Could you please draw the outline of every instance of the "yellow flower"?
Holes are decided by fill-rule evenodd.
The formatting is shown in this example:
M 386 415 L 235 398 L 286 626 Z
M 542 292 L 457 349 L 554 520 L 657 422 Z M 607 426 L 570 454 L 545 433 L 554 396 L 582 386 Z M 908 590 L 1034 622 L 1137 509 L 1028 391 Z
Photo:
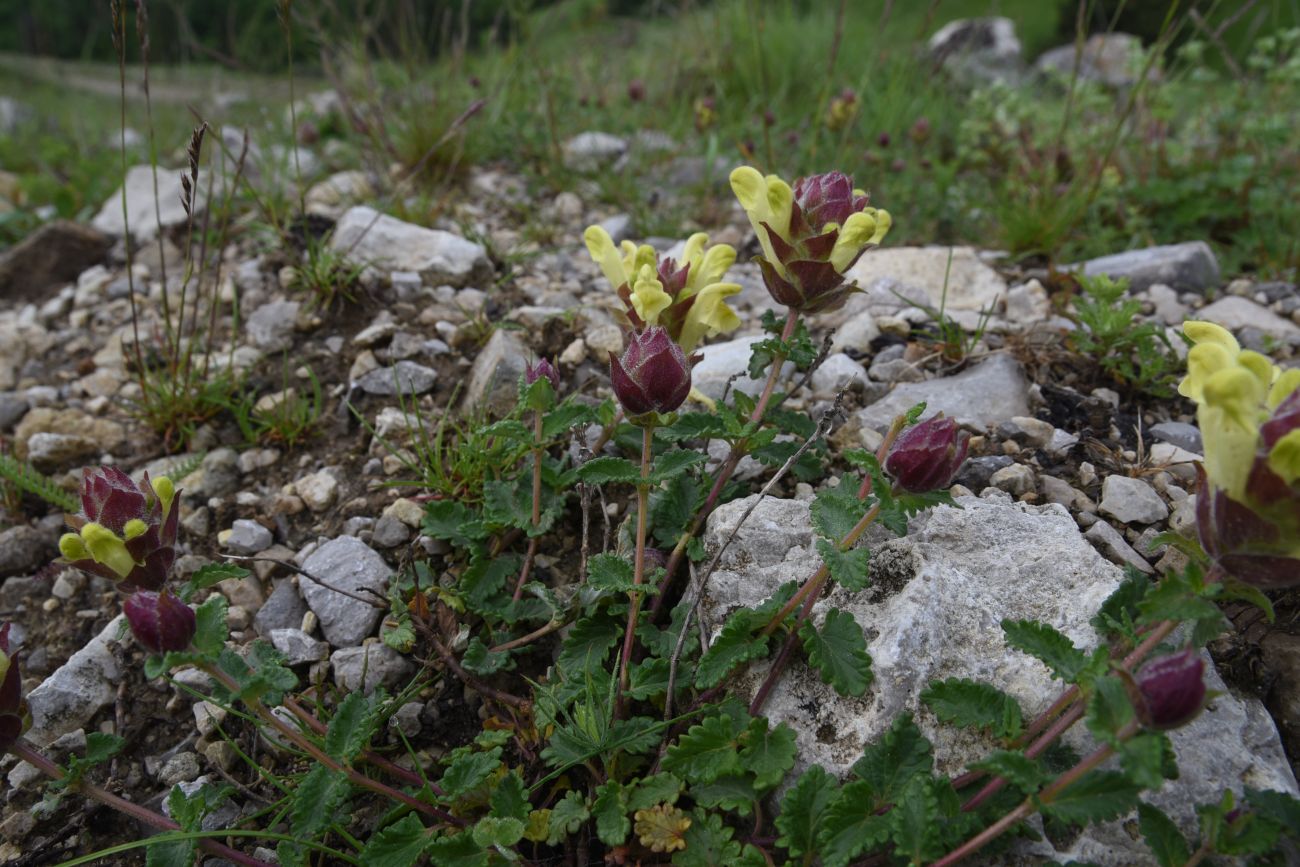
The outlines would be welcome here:
M 647 264 L 653 269 L 657 260 L 657 255 L 652 247 L 645 245 L 638 246 L 629 241 L 624 241 L 621 247 L 616 246 L 607 231 L 600 226 L 594 225 L 586 229 L 583 236 L 587 248 L 592 258 L 601 268 L 604 275 L 615 290 L 625 285 L 632 287 L 633 279 Z
M 127 549 L 124 540 L 102 525 L 92 522 L 82 525 L 80 535 L 85 547 L 92 559 L 110 569 L 122 578 L 128 577 L 136 565 L 135 560 Z
M 699 291 L 687 314 L 677 341 L 687 353 L 691 352 L 704 337 L 710 337 L 733 330 L 741 324 L 739 316 L 725 303 L 725 299 L 740 292 L 742 286 L 732 283 L 712 283 Z
M 737 199 L 746 213 L 762 248 L 767 261 L 784 276 L 785 270 L 773 248 L 763 223 L 782 238 L 788 238 L 793 192 L 789 185 L 776 175 L 762 176 L 755 168 L 743 166 L 733 170 L 730 176 L 730 184 Z
M 671 306 L 674 300 L 664 289 L 653 266 L 644 264 L 637 274 L 630 301 L 638 316 L 649 326 L 657 325 L 659 313 Z

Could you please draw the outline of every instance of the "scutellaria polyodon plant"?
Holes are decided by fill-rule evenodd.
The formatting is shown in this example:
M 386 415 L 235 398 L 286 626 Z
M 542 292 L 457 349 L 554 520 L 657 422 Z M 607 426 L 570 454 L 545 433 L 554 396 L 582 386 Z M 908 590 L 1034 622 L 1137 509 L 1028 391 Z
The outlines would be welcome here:
M 165 586 L 174 562 L 179 513 L 175 487 L 166 476 L 150 481 L 147 472 L 139 485 L 129 475 L 116 467 L 105 466 L 85 473 L 81 490 L 82 514 L 66 516 L 67 523 L 76 531 L 61 536 L 59 548 L 67 564 L 89 573 L 99 575 L 119 584 L 127 592 L 142 589 L 157 591 Z

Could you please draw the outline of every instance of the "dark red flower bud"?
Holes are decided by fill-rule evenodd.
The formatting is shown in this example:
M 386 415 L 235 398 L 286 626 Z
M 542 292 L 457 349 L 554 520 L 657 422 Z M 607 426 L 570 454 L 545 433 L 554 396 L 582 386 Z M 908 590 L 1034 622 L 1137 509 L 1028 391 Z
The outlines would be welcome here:
M 557 392 L 560 387 L 560 374 L 548 359 L 543 358 L 525 368 L 525 380 L 528 385 L 532 385 L 540 378 L 544 377 L 550 380 L 552 386 Z
M 891 142 L 891 136 L 887 131 L 879 133 L 877 140 L 878 144 L 881 148 L 887 148 Z
M 31 725 L 31 717 L 26 704 L 21 695 L 21 674 L 17 659 L 9 654 L 9 637 L 10 623 L 5 623 L 0 629 L 0 753 L 8 749 Z
M 920 493 L 946 488 L 951 485 L 967 455 L 970 435 L 958 429 L 956 421 L 939 413 L 904 432 L 897 440 L 885 461 L 885 468 L 894 478 L 900 487 L 912 493 Z
M 646 88 L 644 83 L 639 79 L 633 79 L 628 84 L 627 91 L 629 99 L 634 102 L 639 102 L 645 99 L 646 93 Z
M 651 412 L 665 413 L 674 411 L 684 402 L 691 388 L 691 361 L 663 327 L 656 326 L 639 333 L 632 333 L 621 359 L 610 354 L 610 375 L 615 394 L 629 416 L 641 415 Z
M 147 506 L 147 495 L 125 472 L 114 466 L 102 466 L 92 471 L 87 469 L 83 478 L 81 497 L 84 513 L 88 521 L 103 525 L 115 533 L 121 534 L 128 520 L 145 517 Z
M 128 596 L 122 605 L 132 632 L 139 644 L 152 652 L 182 651 L 188 648 L 196 631 L 196 613 L 177 597 L 166 591 L 159 593 L 141 590 Z
M 1291 548 L 1281 526 L 1255 510 L 1229 497 L 1227 492 L 1210 484 L 1201 465 L 1197 464 L 1199 484 L 1196 500 L 1197 528 L 1201 545 L 1219 569 L 1236 580 L 1263 589 L 1282 589 L 1300 584 L 1300 560 L 1288 553 Z M 1258 500 L 1296 503 L 1290 507 L 1300 513 L 1300 508 L 1285 485 L 1269 471 L 1265 462 L 1257 458 L 1248 485 Z M 1296 514 L 1293 520 L 1300 525 L 1300 514 Z
M 1204 703 L 1206 690 L 1203 678 L 1204 662 L 1196 650 L 1189 648 L 1179 652 L 1154 659 L 1137 672 L 1136 680 L 1139 700 L 1135 702 L 1137 715 L 1144 726 L 1157 730 L 1167 730 L 1179 727 L 1191 721 L 1200 711 Z
M 931 133 L 931 124 L 928 118 L 922 117 L 915 121 L 909 131 L 910 136 L 914 142 L 919 144 L 925 142 L 929 137 Z

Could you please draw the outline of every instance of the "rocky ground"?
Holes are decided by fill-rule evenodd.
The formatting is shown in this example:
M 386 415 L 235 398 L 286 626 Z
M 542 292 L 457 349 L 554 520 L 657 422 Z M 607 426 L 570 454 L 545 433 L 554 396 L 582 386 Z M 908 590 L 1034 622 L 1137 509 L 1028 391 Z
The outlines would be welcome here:
M 364 173 L 337 174 L 307 193 L 312 232 L 361 269 L 354 301 L 324 306 L 294 282 L 299 251 L 268 247 L 238 230 L 191 292 L 217 293 L 210 371 L 237 371 L 256 400 L 274 401 L 319 381 L 323 407 L 312 437 L 297 446 L 247 441 L 228 413 L 201 424 L 181 453 L 136 418 L 135 333 L 146 347 L 159 333 L 162 298 L 179 305 L 184 222 L 175 172 L 161 174 L 161 233 L 151 228 L 155 204 L 148 172 L 131 173 L 127 206 L 139 244 L 128 283 L 120 199 L 110 199 L 91 225 L 51 223 L 0 257 L 0 443 L 74 490 L 82 466 L 105 462 L 155 474 L 184 469 L 181 574 L 227 555 L 257 557 L 253 578 L 221 585 L 235 642 L 265 638 L 285 653 L 305 681 L 344 689 L 401 688 L 421 665 L 378 643 L 379 610 L 301 579 L 275 561 L 293 562 L 339 586 L 380 590 L 415 559 L 440 569 L 444 544 L 420 535 L 424 487 L 415 483 L 421 438 L 455 414 L 508 408 L 526 360 L 555 357 L 569 392 L 608 397 L 607 355 L 623 347 L 616 300 L 580 243 L 584 226 L 601 222 L 618 241 L 632 230 L 628 217 L 594 208 L 582 189 L 534 199 L 506 170 L 475 170 L 456 206 L 430 229 L 376 211 Z M 1126 565 L 1151 574 L 1179 563 L 1178 551 L 1152 542 L 1163 531 L 1194 535 L 1195 472 L 1201 444 L 1189 403 L 1137 393 L 1070 348 L 1075 281 L 1066 272 L 1010 262 L 995 251 L 887 246 L 853 268 L 860 292 L 841 310 L 811 320 L 813 340 L 829 339 L 829 354 L 790 406 L 820 416 L 842 391 L 844 412 L 831 435 L 833 473 L 840 449 L 875 446 L 894 415 L 921 400 L 975 432 L 969 461 L 953 490 L 964 510 L 940 509 L 900 541 L 879 537 L 877 587 L 863 600 L 836 600 L 867 625 L 881 689 L 853 703 L 812 692 L 795 673 L 773 699 L 772 715 L 796 724 L 804 761 L 842 769 L 897 711 L 916 704 L 914 685 L 943 676 L 991 677 L 1033 708 L 1048 697 L 1045 672 L 1008 660 L 996 623 L 1004 616 L 1044 618 L 1081 642 L 1092 640 L 1087 621 Z M 76 751 L 88 731 L 115 731 L 130 743 L 107 772 L 115 789 L 155 807 L 172 784 L 227 780 L 238 792 L 215 823 L 261 807 L 257 784 L 217 729 L 225 714 L 177 687 L 143 680 L 141 652 L 120 632 L 118 595 L 106 582 L 52 565 L 63 515 L 31 496 L 10 500 L 0 522 L 0 616 L 14 622 L 35 724 L 28 738 L 60 756 Z M 1300 752 L 1300 597 L 1278 594 L 1275 624 L 1244 608 L 1228 610 L 1237 631 L 1212 645 L 1226 694 L 1179 744 L 1216 742 L 1183 777 L 1291 789 Z M 1172 329 L 1189 317 L 1217 322 L 1285 366 L 1300 362 L 1300 297 L 1294 285 L 1225 277 L 1208 245 L 1194 241 L 1080 263 L 1084 272 L 1126 277 L 1147 321 Z M 705 610 L 709 623 L 808 569 L 810 483 L 783 482 L 750 521 L 711 585 Z M 15 865 L 49 863 L 133 836 L 117 817 L 69 801 L 43 801 L 38 773 L 9 759 L 1 857 Z M 749 256 L 757 247 L 738 209 L 705 230 L 739 249 L 741 330 L 704 348 L 694 384 L 715 399 L 728 387 L 758 389 L 744 374 L 761 313 L 772 306 Z M 392 722 L 429 758 L 466 741 L 479 730 L 478 697 L 437 672 Z M 568 143 L 572 160 L 607 167 L 637 145 L 593 134 Z M 557 583 L 570 581 L 577 553 L 557 542 L 537 563 Z M 930 308 L 940 307 L 966 333 L 966 345 L 944 351 Z M 235 726 L 231 732 L 255 761 L 277 768 L 276 747 Z M 552 238 L 543 244 L 524 236 L 512 216 L 526 208 L 541 213 Z M 714 516 L 709 539 L 716 544 L 744 506 L 733 503 Z M 1119 842 L 1103 833 L 1074 851 L 1081 858 Z M 141 321 L 133 328 L 128 293 L 132 282 L 142 297 Z M 740 477 L 754 480 L 762 468 L 745 463 Z

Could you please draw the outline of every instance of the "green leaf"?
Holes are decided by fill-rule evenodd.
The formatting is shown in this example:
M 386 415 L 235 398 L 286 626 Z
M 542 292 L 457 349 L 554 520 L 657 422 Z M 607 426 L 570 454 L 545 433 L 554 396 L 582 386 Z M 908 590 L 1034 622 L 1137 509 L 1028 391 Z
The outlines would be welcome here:
M 945 849 L 939 830 L 939 806 L 932 779 L 919 775 L 912 778 L 902 792 L 897 802 L 888 815 L 889 823 L 897 854 L 907 857 L 912 864 L 919 864 L 944 854 Z
M 501 748 L 497 747 L 485 752 L 468 752 L 460 754 L 451 762 L 440 781 L 440 785 L 446 800 L 453 801 L 465 795 L 485 782 L 500 765 Z
M 702 412 L 680 413 L 672 425 L 657 429 L 659 435 L 672 442 L 680 442 L 693 439 L 708 439 L 724 437 L 727 433 L 727 429 L 721 418 L 716 413 Z
M 592 424 L 595 420 L 595 413 L 593 408 L 581 403 L 566 401 L 551 412 L 546 413 L 543 420 L 543 439 L 552 440 L 576 426 Z
M 210 587 L 227 579 L 243 579 L 251 573 L 246 569 L 231 563 L 220 562 L 207 564 L 201 567 L 191 575 L 189 579 L 182 584 L 178 594 L 182 600 L 188 602 L 196 592 Z
M 723 776 L 710 783 L 693 785 L 690 792 L 692 798 L 697 805 L 708 808 L 716 808 L 737 813 L 742 816 L 752 815 L 754 805 L 759 798 L 751 774 Z
M 1138 804 L 1139 830 L 1160 867 L 1180 867 L 1190 859 L 1190 850 L 1187 842 L 1176 825 L 1164 812 L 1146 802 Z
M 653 657 L 632 665 L 627 694 L 636 700 L 647 700 L 666 693 L 668 685 L 670 666 L 669 659 Z M 677 692 L 681 690 L 689 682 L 689 677 L 682 677 L 680 663 L 679 665 L 679 679 L 676 685 Z
M 554 846 L 559 844 L 567 837 L 577 832 L 582 825 L 591 815 L 586 800 L 579 792 L 570 790 L 552 809 L 549 818 L 548 845 Z
M 570 678 L 601 667 L 608 657 L 610 651 L 621 637 L 622 627 L 608 617 L 598 616 L 579 619 L 573 626 L 563 643 L 557 663 L 558 669 Z
M 361 862 L 372 867 L 414 867 L 430 841 L 429 833 L 415 813 L 409 813 L 404 817 L 373 834 L 360 854 Z
M 942 721 L 956 725 L 988 731 L 1000 738 L 1012 738 L 1020 733 L 1022 724 L 1021 710 L 1015 699 L 993 686 L 961 678 L 953 678 L 934 682 L 919 696 Z
M 512 667 L 511 652 L 507 651 L 491 652 L 487 646 L 479 637 L 475 636 L 470 641 L 462 658 L 462 663 L 466 669 L 472 673 L 480 675 L 490 675 L 502 670 L 507 670 Z
M 626 459 L 609 456 L 599 456 L 588 461 L 577 469 L 579 479 L 586 483 L 599 485 L 613 483 L 623 483 L 634 484 L 640 481 L 640 470 L 636 465 Z
M 595 820 L 598 838 L 607 845 L 618 846 L 623 844 L 631 828 L 631 823 L 628 818 L 624 791 L 622 785 L 612 780 L 597 788 L 591 807 L 591 813 Z
M 861 482 L 853 475 L 846 475 L 841 478 L 839 486 L 832 488 L 825 488 L 819 491 L 810 508 L 810 513 L 813 526 L 817 534 L 835 542 L 840 542 L 864 516 L 870 504 L 870 499 L 859 499 L 855 493 Z
M 488 867 L 490 860 L 489 853 L 480 846 L 474 838 L 472 831 L 465 831 L 455 835 L 439 838 L 431 843 L 427 848 L 429 863 L 441 867 Z
M 675 804 L 684 786 L 683 781 L 674 775 L 667 773 L 661 773 L 638 780 L 628 796 L 628 809 L 633 812 L 660 804 Z
M 717 636 L 697 664 L 695 681 L 698 688 L 707 689 L 716 686 L 733 670 L 745 662 L 765 656 L 768 651 L 769 637 L 759 638 L 753 633 L 767 622 L 753 609 L 741 608 L 730 615 Z
M 1044 662 L 1052 672 L 1054 677 L 1071 684 L 1075 683 L 1080 672 L 1086 668 L 1089 659 L 1069 638 L 1047 624 L 1028 620 L 1013 621 L 1005 618 L 1001 624 L 1008 645 L 1031 655 Z
M 1167 778 L 1177 779 L 1177 764 L 1172 744 L 1163 732 L 1143 732 L 1120 744 L 1119 753 L 1122 769 L 1130 779 L 1145 789 L 1159 789 Z
M 864 756 L 853 765 L 853 772 L 870 784 L 878 805 L 888 802 L 896 796 L 913 776 L 930 773 L 933 766 L 931 745 L 915 724 L 911 715 L 905 713 L 897 717 L 891 727 L 880 739 L 865 750 Z
M 805 621 L 799 632 L 810 664 L 819 671 L 824 681 L 844 696 L 862 696 L 872 681 L 871 660 L 861 628 L 851 614 L 839 609 L 830 609 L 819 631 L 810 621 Z
M 517 843 L 523 836 L 526 826 L 522 820 L 514 818 L 503 818 L 492 816 L 488 816 L 480 819 L 471 831 L 475 843 L 484 848 L 509 847 Z
M 787 849 L 792 859 L 816 854 L 818 837 L 824 813 L 839 793 L 839 788 L 834 779 L 819 765 L 812 765 L 787 792 L 782 800 L 780 813 L 774 821 L 779 835 L 776 844 Z
M 499 780 L 495 789 L 491 790 L 491 814 L 500 819 L 513 819 L 526 820 L 532 807 L 528 801 L 528 787 L 517 771 L 512 771 Z
M 344 763 L 350 763 L 368 744 L 377 727 L 376 718 L 369 699 L 360 691 L 349 693 L 344 697 L 330 721 L 324 740 L 324 751 L 333 758 Z
M 686 475 L 689 469 L 704 462 L 708 459 L 708 455 L 700 451 L 676 448 L 665 452 L 655 459 L 650 476 L 650 483 L 655 485 L 675 478 L 681 475 Z
M 193 867 L 195 861 L 196 841 L 191 839 L 153 842 L 148 844 L 146 848 L 146 867 Z
M 240 688 L 238 696 L 242 700 L 260 699 L 267 705 L 279 705 L 284 692 L 294 689 L 298 683 L 296 675 L 284 665 L 286 657 L 265 641 L 257 641 L 249 646 L 246 656 L 242 657 L 230 649 L 223 650 L 218 659 L 219 666 L 234 678 Z
M 227 616 L 228 601 L 220 594 L 212 594 L 206 601 L 195 609 L 196 621 L 196 628 L 192 643 L 195 650 L 206 658 L 214 659 L 222 650 L 228 637 Z
M 477 513 L 461 502 L 450 500 L 439 500 L 428 503 L 422 525 L 423 532 L 431 537 L 447 541 L 459 548 L 472 548 L 488 536 L 488 532 Z
M 687 847 L 672 854 L 672 863 L 681 867 L 719 867 L 723 865 L 735 865 L 739 867 L 742 851 L 740 844 L 732 839 L 735 831 L 723 823 L 721 816 L 698 809 L 691 813 L 692 822 L 683 835 Z
M 87 766 L 104 762 L 116 755 L 125 745 L 125 739 L 116 735 L 95 731 L 86 735 L 86 751 L 84 761 Z
M 475 557 L 460 580 L 459 588 L 466 603 L 475 611 L 488 616 L 500 616 L 509 604 L 509 595 L 505 591 L 508 582 L 519 574 L 520 558 L 515 555 L 489 557 L 485 555 Z
M 1119 771 L 1093 771 L 1087 773 L 1059 794 L 1049 803 L 1042 805 L 1042 812 L 1069 824 L 1082 825 L 1114 819 L 1131 811 L 1137 806 L 1140 787 Z
M 845 867 L 870 849 L 879 847 L 889 839 L 890 829 L 887 815 L 876 815 L 867 806 L 871 801 L 871 786 L 863 780 L 856 780 L 844 784 L 837 798 L 824 810 L 817 836 L 818 854 L 824 867 Z
M 1139 615 L 1139 605 L 1153 585 L 1148 577 L 1134 568 L 1128 567 L 1125 579 L 1110 595 L 1090 622 L 1102 640 L 1114 637 L 1123 637 L 1132 638 L 1134 634 L 1134 627 Z
M 345 774 L 318 763 L 302 780 L 294 792 L 291 814 L 291 825 L 294 837 L 312 839 L 332 824 L 350 794 L 351 785 Z
M 752 719 L 744 736 L 745 745 L 740 752 L 741 765 L 754 775 L 755 786 L 761 790 L 776 786 L 793 766 L 797 751 L 795 731 L 783 722 L 774 728 L 769 728 L 767 719 L 759 717 Z
M 623 720 L 617 720 L 610 725 L 605 743 L 610 747 L 620 749 L 633 754 L 644 754 L 659 746 L 661 741 L 660 731 L 667 725 L 659 720 L 649 717 L 641 716 Z
M 842 586 L 851 591 L 861 591 L 870 585 L 869 575 L 870 549 L 866 547 L 853 548 L 847 551 L 840 551 L 837 545 L 823 538 L 818 538 L 815 543 L 816 549 L 834 580 Z
M 1217 622 L 1223 618 L 1222 612 L 1215 603 L 1201 596 L 1198 583 L 1191 575 L 1185 574 L 1170 574 L 1150 591 L 1138 605 L 1144 623 L 1153 623 L 1164 620 L 1206 620 Z
M 626 559 L 615 554 L 603 553 L 590 558 L 588 568 L 588 583 L 596 589 L 618 594 L 630 592 L 638 586 L 634 584 L 634 565 Z
M 692 726 L 666 752 L 661 768 L 666 771 L 677 774 L 692 783 L 708 783 L 721 776 L 740 772 L 741 767 L 737 750 L 737 740 L 740 733 L 737 729 L 734 720 L 727 716 L 711 716 Z
M 972 764 L 972 769 L 984 770 L 995 776 L 1002 778 L 1023 793 L 1028 794 L 1037 791 L 1049 777 L 1040 767 L 1036 761 L 1019 752 L 1001 750 L 993 753 L 983 760 Z
M 1300 833 L 1300 800 L 1284 792 L 1272 790 L 1258 790 L 1247 787 L 1244 792 L 1246 801 L 1261 815 L 1277 823 L 1284 829 L 1290 829 L 1292 836 Z
M 1117 735 L 1134 717 L 1133 707 L 1122 682 L 1116 677 L 1106 677 L 1096 681 L 1093 694 L 1088 700 L 1086 724 L 1090 732 L 1101 742 L 1118 746 L 1119 742 Z
M 651 492 L 648 514 L 651 522 L 654 537 L 659 544 L 665 547 L 672 547 L 681 536 L 694 516 L 698 504 L 701 499 L 701 487 L 691 474 L 684 473 L 667 480 L 662 486 Z

